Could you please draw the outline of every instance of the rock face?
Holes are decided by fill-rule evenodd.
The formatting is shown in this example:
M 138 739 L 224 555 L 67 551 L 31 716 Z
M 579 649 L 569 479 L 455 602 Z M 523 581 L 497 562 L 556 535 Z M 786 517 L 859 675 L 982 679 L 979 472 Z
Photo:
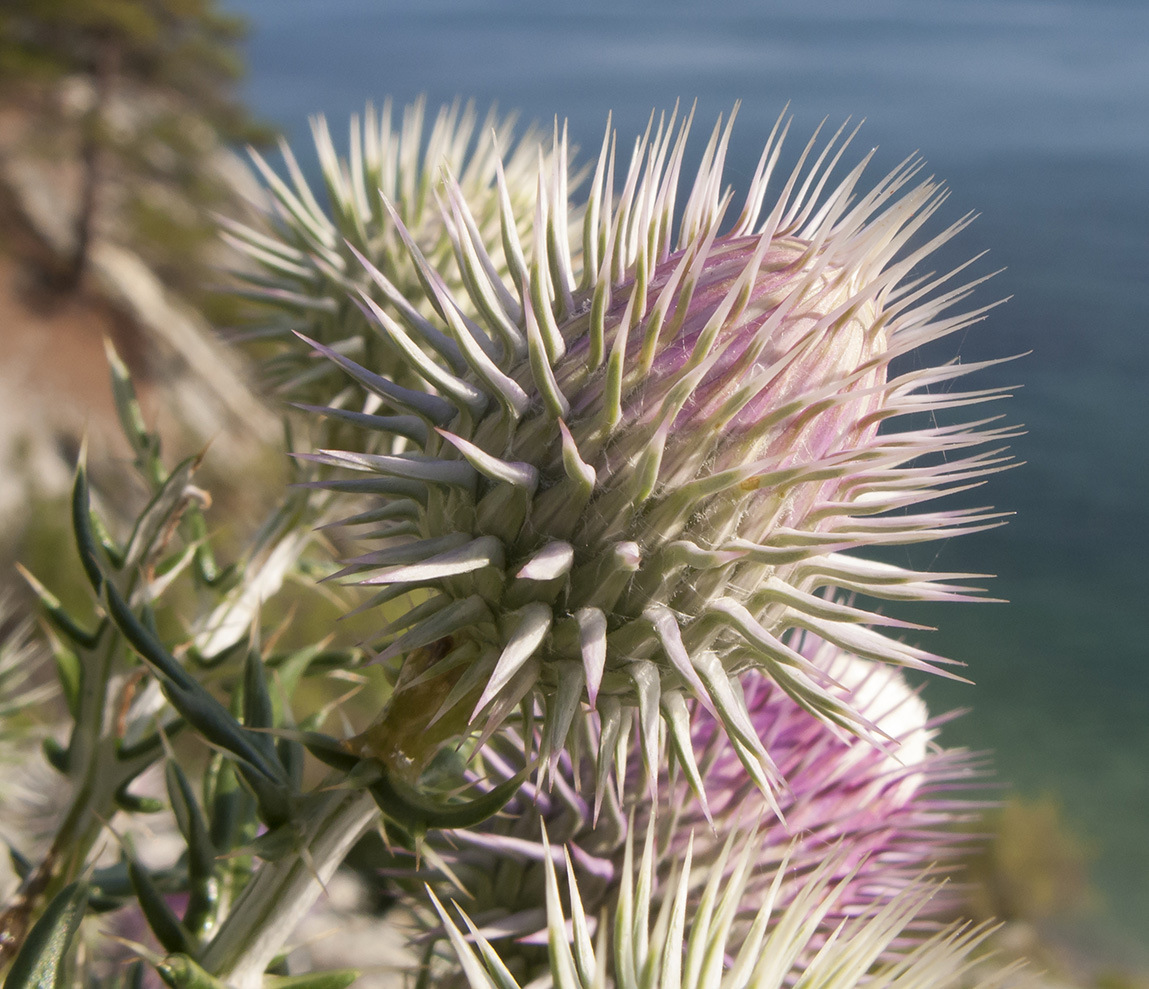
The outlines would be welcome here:
M 69 257 L 73 246 L 77 180 L 72 162 L 46 160 L 30 148 L 27 121 L 14 112 L 0 113 L 0 322 L 4 329 L 5 352 L 0 360 L 0 547 L 9 542 L 22 523 L 27 498 L 61 493 L 71 481 L 72 460 L 81 437 L 87 435 L 94 457 L 125 457 L 129 451 L 119 440 L 102 341 L 108 336 L 127 359 L 149 412 L 189 444 L 212 445 L 212 456 L 240 469 L 278 436 L 278 423 L 250 384 L 252 377 L 234 350 L 223 344 L 200 314 L 168 290 L 143 258 L 115 239 L 113 223 L 103 223 L 92 246 L 84 290 L 64 297 L 42 284 L 21 258 L 39 254 L 40 262 Z M 242 169 L 223 159 L 228 174 L 242 174 Z

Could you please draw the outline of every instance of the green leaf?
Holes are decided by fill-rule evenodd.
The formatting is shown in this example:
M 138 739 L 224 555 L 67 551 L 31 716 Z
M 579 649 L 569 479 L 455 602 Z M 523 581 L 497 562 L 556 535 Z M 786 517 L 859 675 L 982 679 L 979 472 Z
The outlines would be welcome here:
M 138 904 L 151 930 L 164 950 L 170 952 L 180 952 L 189 950 L 192 946 L 189 934 L 180 922 L 146 869 L 132 860 L 128 866 L 129 879 Z
M 195 546 L 194 562 L 196 576 L 204 585 L 220 592 L 227 592 L 241 575 L 234 563 L 221 569 L 218 565 L 210 544 L 206 520 L 198 503 L 192 503 L 188 509 L 186 517 L 190 540 Z
M 268 975 L 264 977 L 264 989 L 347 989 L 359 976 L 359 971 L 351 969 L 338 969 L 293 976 Z
M 69 748 L 50 736 L 42 742 L 42 748 L 46 759 L 51 766 L 65 776 L 68 774 L 70 766 Z
M 254 802 L 250 794 L 240 786 L 234 762 L 225 758 L 221 753 L 215 753 L 205 778 L 205 803 L 209 809 L 209 834 L 212 845 L 222 853 L 235 849 L 253 836 L 257 825 Z
M 127 746 L 121 741 L 117 746 L 117 759 L 121 764 L 136 761 L 144 761 L 148 763 L 155 761 L 163 750 L 165 739 L 169 741 L 175 737 L 185 726 L 185 722 L 181 719 L 175 719 L 164 723 L 162 735 L 157 731 L 138 740 Z
M 125 569 L 132 571 L 148 559 L 160 541 L 178 520 L 187 499 L 187 489 L 193 474 L 199 463 L 199 457 L 192 457 L 183 461 L 166 480 L 137 519 L 125 553 Z
M 226 648 L 210 656 L 206 656 L 192 644 L 187 648 L 186 655 L 202 669 L 210 669 L 222 666 L 232 659 L 241 651 L 246 649 L 248 644 L 245 639 L 241 639 Z
M 57 597 L 53 594 L 30 572 L 17 562 L 15 567 L 37 597 L 53 627 L 73 643 L 87 649 L 94 648 L 107 623 L 102 621 L 94 631 L 88 631 L 78 624 L 67 612 Z M 61 670 L 61 679 L 65 690 L 69 690 L 69 684 L 64 679 L 65 674 Z M 57 659 L 58 666 L 61 661 Z
M 77 466 L 71 504 L 72 524 L 77 547 L 85 573 L 93 589 L 99 593 L 104 583 L 104 577 L 99 561 L 100 552 L 92 531 L 92 522 L 90 510 L 90 498 L 85 466 L 82 461 Z
M 245 853 L 257 856 L 265 861 L 278 861 L 297 851 L 299 847 L 299 836 L 297 830 L 288 823 L 272 828 L 253 838 L 240 850 Z
M 183 770 L 176 762 L 169 760 L 165 767 L 165 781 L 174 817 L 188 849 L 188 870 L 193 886 L 196 881 L 214 874 L 216 851 L 211 842 L 207 827 L 189 780 Z
M 250 728 L 261 729 L 273 728 L 275 724 L 274 706 L 268 687 L 264 663 L 257 649 L 253 648 L 248 650 L 245 660 L 243 686 L 243 723 Z M 274 747 L 269 736 L 256 733 L 252 739 L 268 759 L 275 758 Z
M 292 795 L 286 773 L 276 756 L 276 768 L 283 776 L 283 782 L 269 781 L 263 773 L 242 762 L 238 763 L 238 770 L 255 798 L 260 818 L 264 823 L 273 828 L 290 820 L 292 815 Z
M 297 791 L 302 789 L 305 758 L 303 746 L 291 739 L 281 738 L 276 741 L 275 750 L 292 788 Z
M 114 798 L 118 807 L 130 813 L 156 813 L 165 809 L 162 802 L 153 797 L 136 795 L 129 792 L 128 787 L 132 781 L 128 781 L 117 790 Z
M 55 896 L 44 913 L 31 930 L 15 959 L 4 984 L 4 989 L 65 989 L 69 984 L 65 974 L 74 941 L 87 906 L 89 891 L 87 883 L 78 881 L 68 885 Z
M 14 872 L 19 880 L 23 881 L 29 876 L 35 867 L 33 863 L 28 859 L 14 847 L 10 845 L 8 849 L 10 861 Z
M 124 561 L 124 551 L 118 544 L 107 528 L 106 524 L 100 516 L 93 513 L 90 518 L 93 533 L 113 569 L 118 570 L 123 569 Z
M 79 657 L 70 649 L 60 643 L 52 652 L 58 678 L 69 714 L 74 719 L 79 718 L 79 702 L 83 676 L 82 667 Z
M 354 770 L 362 762 L 361 757 L 353 753 L 341 742 L 329 736 L 314 732 L 300 732 L 298 738 L 312 755 L 330 767 L 347 772 Z
M 112 393 L 122 430 L 136 455 L 136 466 L 155 487 L 163 482 L 163 470 L 159 460 L 160 442 L 157 434 L 148 431 L 129 371 L 110 340 L 105 338 L 105 350 L 110 372 Z
M 227 750 L 270 782 L 279 783 L 284 781 L 283 768 L 275 761 L 269 760 L 247 732 L 236 722 L 227 709 L 190 676 L 150 630 L 140 621 L 114 586 L 108 582 L 103 588 L 110 616 L 124 636 L 146 663 L 161 677 L 165 694 L 173 706 L 206 740 Z

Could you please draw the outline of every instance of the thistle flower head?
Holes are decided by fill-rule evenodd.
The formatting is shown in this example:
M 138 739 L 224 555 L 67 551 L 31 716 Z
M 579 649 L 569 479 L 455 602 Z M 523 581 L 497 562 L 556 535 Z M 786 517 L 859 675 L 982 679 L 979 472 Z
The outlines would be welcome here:
M 953 275 L 914 277 L 914 266 L 967 223 L 963 219 L 918 247 L 909 246 L 945 196 L 932 180 L 912 184 L 921 164 L 907 159 L 868 191 L 859 191 L 863 162 L 831 184 L 849 139 L 811 140 L 770 208 L 763 207 L 786 129 L 779 121 L 738 215 L 721 181 L 730 128 L 716 127 L 684 203 L 677 202 L 689 119 L 676 128 L 673 115 L 634 144 L 618 199 L 611 197 L 619 148 L 609 128 L 585 202 L 571 203 L 565 135 L 556 134 L 554 161 L 540 163 L 529 250 L 504 172 L 496 182 L 504 277 L 462 185 L 448 173 L 439 192 L 442 222 L 452 241 L 453 264 L 428 257 L 393 205 L 389 213 L 433 314 L 405 305 L 387 273 L 361 259 L 386 302 L 360 292 L 362 310 L 395 362 L 424 384 L 412 388 L 317 341 L 314 346 L 374 396 L 357 421 L 375 435 L 358 450 L 322 450 L 311 460 L 357 473 L 317 483 L 378 498 L 378 506 L 347 521 L 378 523 L 379 548 L 350 561 L 343 574 L 377 590 L 376 605 L 414 593 L 420 602 L 384 630 L 393 637 L 382 658 L 405 657 L 398 688 L 379 726 L 361 738 L 362 749 L 419 770 L 444 735 L 478 728 L 487 738 L 532 695 L 544 705 L 543 763 L 562 749 L 580 703 L 600 712 L 604 744 L 636 710 L 644 754 L 656 752 L 661 717 L 689 763 L 691 739 L 667 713 L 691 696 L 712 712 L 759 788 L 777 791 L 783 780 L 751 723 L 739 675 L 754 668 L 819 718 L 880 742 L 874 727 L 786 637 L 799 628 L 868 659 L 933 671 L 940 659 L 873 628 L 907 625 L 840 599 L 843 592 L 893 599 L 958 599 L 969 593 L 952 575 L 917 573 L 855 555 L 857 548 L 940 538 L 996 522 L 986 510 L 925 510 L 921 503 L 970 485 L 1000 465 L 996 453 L 968 452 L 1007 433 L 978 423 L 890 428 L 901 416 L 984 401 L 994 392 L 930 393 L 974 367 L 947 365 L 891 374 L 895 357 L 978 320 L 984 310 L 949 314 L 972 286 L 948 287 Z M 386 724 L 416 702 L 433 706 L 436 731 L 394 733 Z
M 967 791 L 981 784 L 984 772 L 977 758 L 964 750 L 942 750 L 933 741 L 937 726 L 898 670 L 857 658 L 807 636 L 801 648 L 811 664 L 844 685 L 832 689 L 892 740 L 887 751 L 823 724 L 765 678 L 749 677 L 745 694 L 751 722 L 788 784 L 773 807 L 743 767 L 735 746 L 709 711 L 696 701 L 673 717 L 689 717 L 689 734 L 706 778 L 706 803 L 689 799 L 689 786 L 670 742 L 660 752 L 659 800 L 650 803 L 641 759 L 628 754 L 634 743 L 615 746 L 621 785 L 608 788 L 601 807 L 593 807 L 594 775 L 564 753 L 549 791 L 526 785 L 502 814 L 473 829 L 427 837 L 426 852 L 444 878 L 434 886 L 441 897 L 455 897 L 488 940 L 515 939 L 502 950 L 524 969 L 544 962 L 546 869 L 563 858 L 539 838 L 542 833 L 564 846 L 577 872 L 582 907 L 592 919 L 624 900 L 632 844 L 648 836 L 652 861 L 648 896 L 656 907 L 663 902 L 688 849 L 697 872 L 682 893 L 692 908 L 703 902 L 706 882 L 717 876 L 742 885 L 746 902 L 790 906 L 819 872 L 839 887 L 823 915 L 823 933 L 943 873 L 970 845 L 961 828 L 975 819 L 981 806 Z M 516 773 L 530 749 L 508 731 L 475 755 L 473 773 L 491 784 Z M 942 888 L 921 904 L 887 953 L 912 953 L 942 915 L 955 913 L 955 898 Z M 726 839 L 736 833 L 753 865 L 740 876 Z M 731 925 L 745 936 L 748 923 L 741 912 Z

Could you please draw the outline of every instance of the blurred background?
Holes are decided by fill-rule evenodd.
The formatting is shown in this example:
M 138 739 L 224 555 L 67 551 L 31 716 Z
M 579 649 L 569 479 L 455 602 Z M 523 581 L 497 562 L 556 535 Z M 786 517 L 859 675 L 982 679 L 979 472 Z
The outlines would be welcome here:
M 651 112 L 698 101 L 693 150 L 696 159 L 715 119 L 741 101 L 726 174 L 730 185 L 744 190 L 768 133 L 785 106 L 794 117 L 786 161 L 792 162 L 819 121 L 865 120 L 854 154 L 879 146 L 870 174 L 874 181 L 915 150 L 953 191 L 933 229 L 974 210 L 981 217 L 931 264 L 946 268 L 988 249 L 975 274 L 1005 269 L 979 290 L 980 302 L 1012 297 L 985 321 L 941 345 L 941 354 L 971 361 L 1026 354 L 981 375 L 982 384 L 1023 384 L 999 410 L 1028 431 L 1013 446 L 1024 466 L 996 477 L 972 497 L 1016 514 L 1004 529 L 901 552 L 915 567 L 993 573 L 990 592 L 1010 603 L 916 610 L 904 616 L 940 627 L 921 644 L 966 662 L 976 687 L 934 681 L 925 688 L 932 710 L 973 709 L 944 728 L 945 743 L 995 751 L 998 777 L 1020 796 L 996 822 L 1000 832 L 987 910 L 1025 920 L 1094 973 L 1149 970 L 1149 577 L 1149 443 L 1149 6 L 1137 0 L 811 0 L 786 6 L 754 0 L 552 3 L 466 0 L 224 0 L 223 10 L 247 19 L 246 78 L 237 92 L 253 115 L 287 135 L 310 175 L 317 175 L 306 116 L 322 111 L 338 136 L 350 114 L 390 96 L 398 108 L 425 93 L 430 108 L 458 99 L 519 111 L 522 124 L 566 120 L 585 161 L 598 151 L 608 113 L 625 140 L 642 133 Z

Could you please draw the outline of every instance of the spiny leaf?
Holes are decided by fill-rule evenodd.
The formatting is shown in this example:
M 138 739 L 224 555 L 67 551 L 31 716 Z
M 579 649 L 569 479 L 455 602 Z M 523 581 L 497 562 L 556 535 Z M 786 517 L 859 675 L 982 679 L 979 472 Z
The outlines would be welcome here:
M 168 954 L 156 968 L 163 981 L 172 989 L 227 989 L 226 985 L 207 972 L 189 955 L 182 953 Z
M 186 952 L 192 949 L 191 938 L 156 885 L 148 871 L 137 862 L 131 860 L 128 865 L 128 873 L 136 900 L 152 932 L 163 949 L 168 952 Z
M 178 520 L 181 509 L 187 501 L 190 481 L 200 461 L 197 455 L 182 462 L 163 483 L 136 521 L 125 552 L 123 568 L 130 572 L 147 560 L 162 537 L 169 531 L 174 522 Z
M 107 583 L 104 588 L 109 614 L 125 637 L 145 662 L 161 677 L 165 693 L 175 709 L 209 741 L 226 749 L 257 771 L 269 781 L 276 783 L 284 782 L 282 767 L 265 757 L 260 747 L 221 704 L 189 675 L 170 654 L 156 636 L 137 618 L 113 584 Z

